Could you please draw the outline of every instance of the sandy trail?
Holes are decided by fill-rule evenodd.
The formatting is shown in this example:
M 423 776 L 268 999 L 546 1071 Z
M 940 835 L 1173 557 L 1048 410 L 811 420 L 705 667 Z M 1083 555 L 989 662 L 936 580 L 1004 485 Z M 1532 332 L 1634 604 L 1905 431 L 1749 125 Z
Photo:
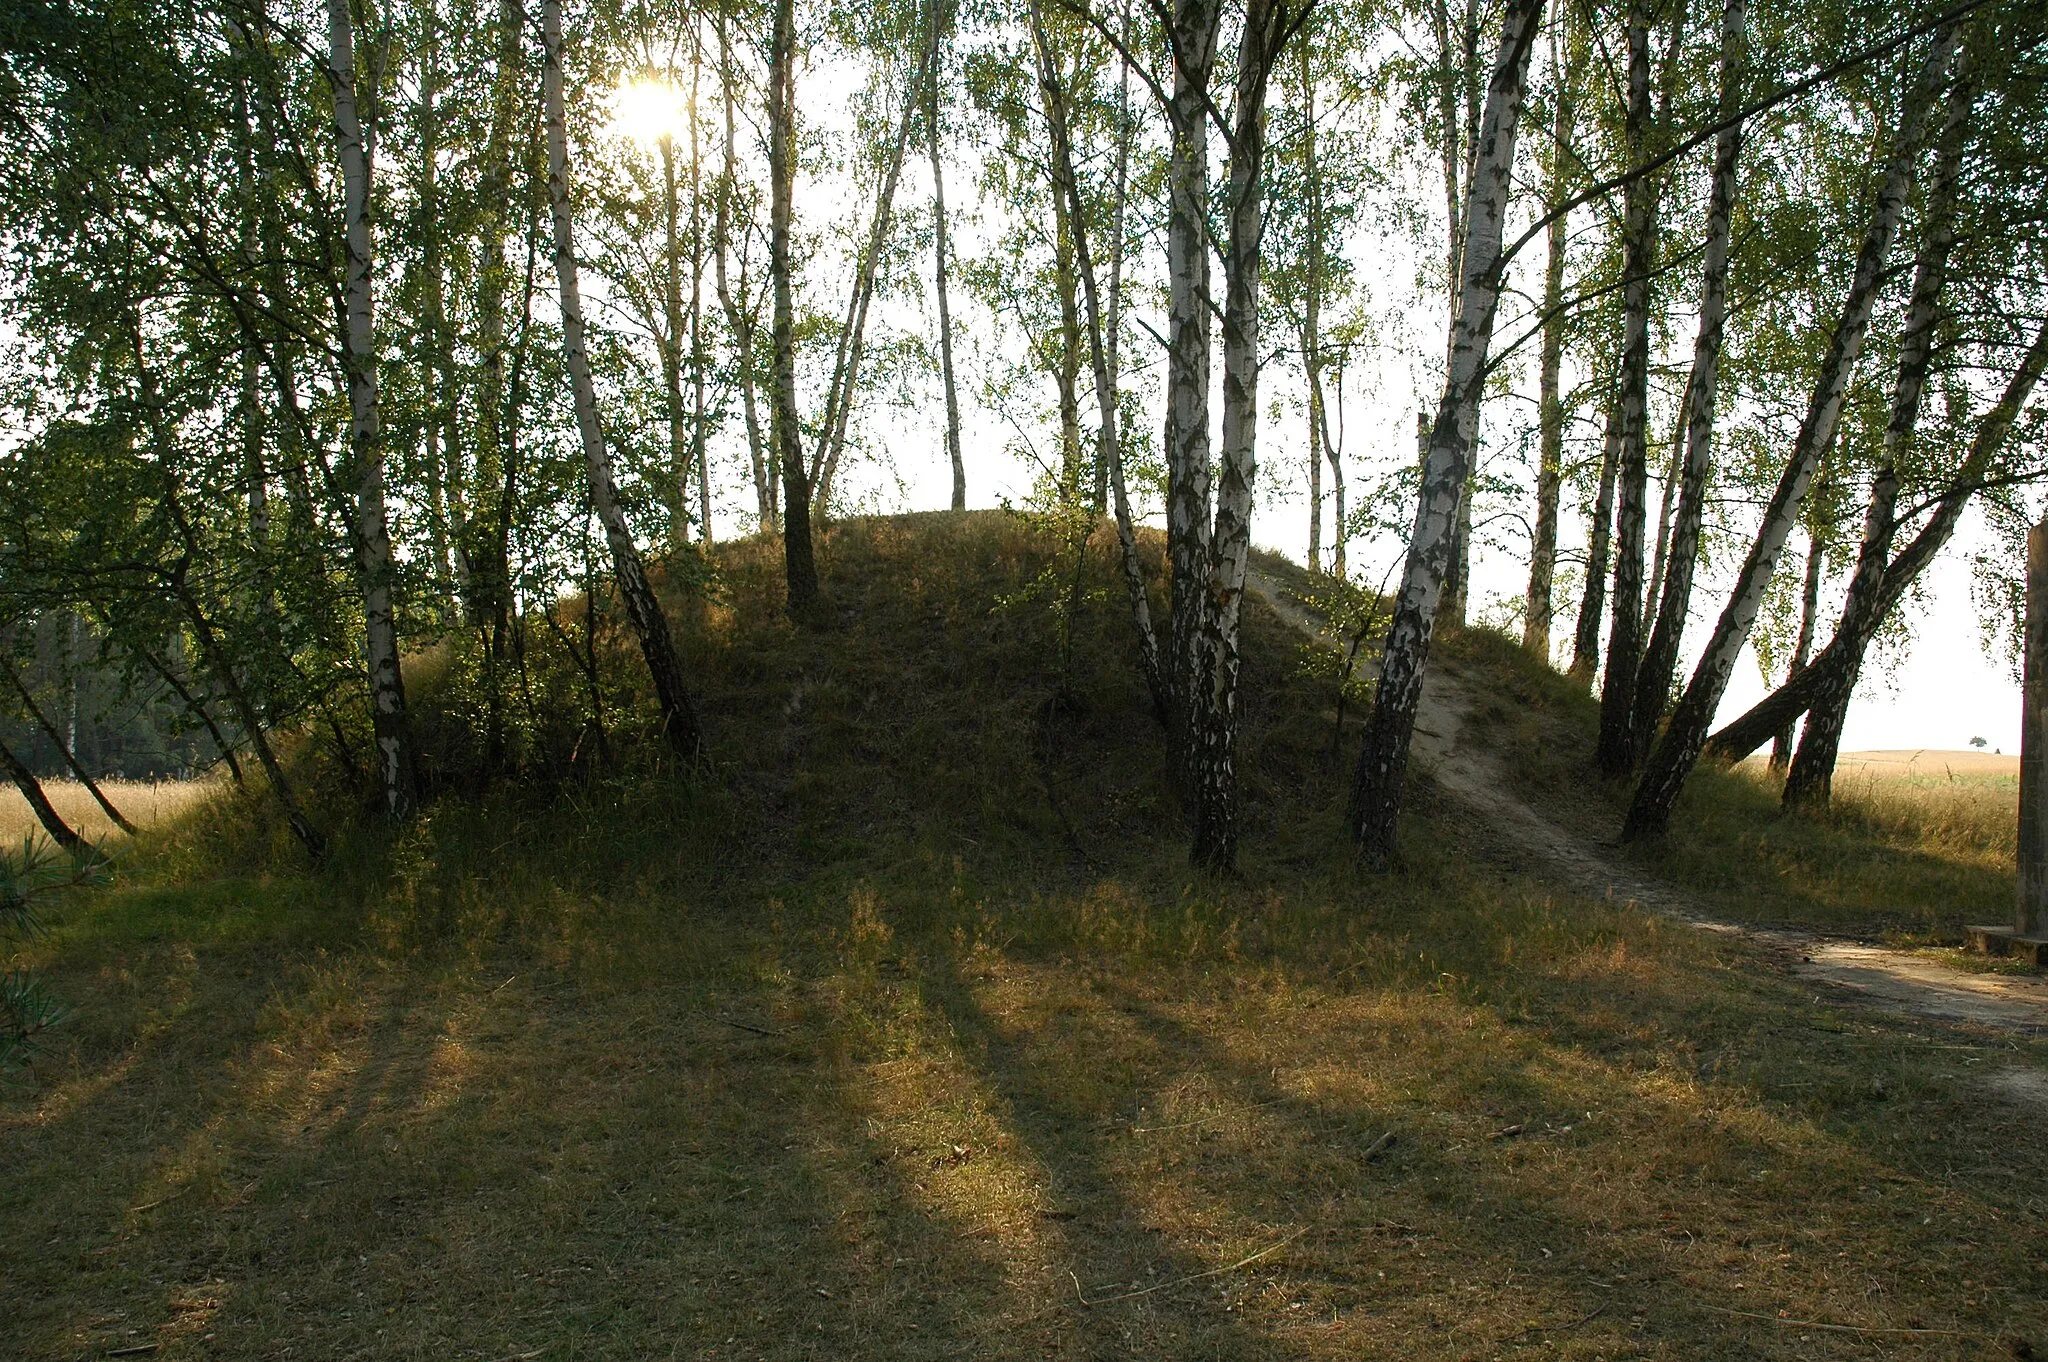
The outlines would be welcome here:
M 1555 878 L 1577 892 L 1596 898 L 1630 901 L 1713 932 L 1739 937 L 1784 953 L 1795 976 L 1853 994 L 1871 1005 L 1941 1020 L 2032 1032 L 2048 1027 L 2048 981 L 2038 977 L 1964 973 L 1914 952 L 1794 930 L 1762 928 L 1724 921 L 1700 910 L 1679 888 L 1641 877 L 1621 862 L 1612 849 L 1567 830 L 1516 794 L 1496 754 L 1467 730 L 1473 703 L 1468 681 L 1437 663 L 1426 674 L 1412 749 L 1415 760 L 1447 795 L 1471 811 L 1487 831 L 1543 865 Z M 1313 638 L 1322 638 L 1319 622 L 1270 576 L 1254 569 L 1247 584 L 1282 618 Z

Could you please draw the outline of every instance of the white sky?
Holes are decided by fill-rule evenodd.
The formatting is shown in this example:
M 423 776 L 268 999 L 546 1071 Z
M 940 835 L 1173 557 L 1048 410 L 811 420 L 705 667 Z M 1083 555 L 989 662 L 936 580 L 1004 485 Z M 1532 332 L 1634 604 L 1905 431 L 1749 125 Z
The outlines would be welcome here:
M 1929 576 L 1911 647 L 1890 675 L 1872 660 L 1848 717 L 1845 749 L 1958 748 L 1975 736 L 2009 752 L 2018 750 L 2018 685 L 2006 660 L 1988 655 L 1970 591 L 1968 562 L 1982 532 L 1972 514 Z M 1440 299 L 1417 285 L 1416 244 L 1405 232 L 1373 225 L 1370 213 L 1348 246 L 1354 260 L 1375 262 L 1359 282 L 1378 323 L 1378 347 L 1354 366 L 1345 392 L 1346 456 L 1354 480 L 1413 457 L 1415 410 L 1433 406 L 1443 339 Z M 942 509 L 950 500 L 950 472 L 943 451 L 943 407 L 935 375 L 908 408 L 864 386 L 855 425 L 877 459 L 842 470 L 843 495 L 866 510 Z M 977 402 L 978 379 L 1017 342 L 1014 322 L 991 315 L 962 285 L 956 266 L 953 304 L 970 506 L 1022 503 L 1030 496 L 1036 465 L 1014 453 L 1017 426 Z M 1263 422 L 1254 542 L 1303 560 L 1307 536 L 1299 415 Z M 948 205 L 956 263 L 992 249 L 1005 223 L 997 210 L 977 200 L 973 172 L 979 148 L 958 139 L 948 144 Z M 844 232 L 865 210 L 845 180 L 829 172 L 805 176 L 796 199 L 802 232 Z M 854 89 L 862 75 L 844 61 L 828 57 L 800 74 L 799 102 L 812 126 L 834 136 L 845 111 L 830 95 Z M 1478 549 L 1472 616 L 1484 617 L 1493 603 L 1520 598 L 1527 574 L 1522 544 Z M 720 532 L 744 533 L 754 528 L 735 428 L 722 433 Z M 1725 599 L 1727 574 L 1702 571 L 1682 665 L 1687 670 Z M 929 298 L 921 302 L 879 301 L 870 336 L 886 328 L 926 335 L 936 352 L 935 317 Z M 930 182 L 923 156 L 913 154 L 906 165 L 897 211 L 910 218 L 928 211 Z M 1725 722 L 1767 691 L 1751 652 L 1739 666 L 1721 710 Z M 1352 544 L 1353 575 L 1376 583 L 1400 550 L 1396 544 Z M 1268 370 L 1262 381 L 1261 407 L 1299 402 L 1300 380 L 1283 366 Z M 831 305 L 833 264 L 821 255 L 805 283 L 814 304 Z M 1566 553 L 1583 544 L 1584 517 L 1567 495 L 1559 537 Z M 1530 419 L 1518 402 L 1491 403 L 1487 420 L 1505 430 Z M 1840 584 L 1833 599 L 1824 594 L 1817 638 L 1823 643 L 1831 630 Z M 1413 180 L 1401 191 L 1428 205 L 1440 191 Z M 1796 536 L 1779 571 L 1798 573 L 1804 549 Z M 1134 348 L 1127 361 L 1127 379 L 1150 356 Z M 1497 333 L 1502 340 L 1523 328 L 1505 315 Z M 929 293 L 929 248 L 915 266 Z M 1673 330 L 1689 355 L 1690 328 L 1680 323 Z M 1531 272 L 1540 253 L 1532 248 L 1518 264 Z M 1575 591 L 1560 593 L 1560 607 L 1576 604 Z M 1046 447 L 1046 431 L 1030 434 Z

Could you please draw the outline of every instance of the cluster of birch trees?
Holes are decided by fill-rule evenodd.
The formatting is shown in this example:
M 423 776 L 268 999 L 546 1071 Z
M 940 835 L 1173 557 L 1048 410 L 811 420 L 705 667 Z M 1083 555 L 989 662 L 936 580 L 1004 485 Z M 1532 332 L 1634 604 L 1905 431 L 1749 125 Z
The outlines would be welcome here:
M 2009 535 L 2042 471 L 2033 393 L 2048 358 L 2042 13 L 2014 0 L 1897 9 L 1845 0 L 1232 0 L 805 3 L 794 0 L 36 0 L 0 16 L 8 444 L 0 456 L 0 630 L 27 639 L 58 615 L 89 625 L 95 667 L 205 736 L 238 781 L 253 764 L 312 856 L 325 842 L 273 739 L 288 724 L 317 735 L 397 819 L 429 791 L 572 764 L 612 743 L 599 634 L 631 637 L 654 704 L 645 748 L 687 765 L 705 743 L 664 604 L 708 581 L 715 522 L 776 540 L 798 619 L 821 610 L 817 526 L 858 506 L 860 472 L 908 455 L 944 460 L 957 510 L 993 476 L 972 432 L 1007 429 L 1047 502 L 1114 524 L 1122 592 L 1200 866 L 1234 864 L 1240 629 L 1255 515 L 1307 512 L 1310 568 L 1369 589 L 1391 559 L 1391 620 L 1351 798 L 1361 855 L 1389 859 L 1433 631 L 1466 620 L 1479 550 L 1523 555 L 1528 586 L 1510 608 L 1530 649 L 1599 687 L 1602 768 L 1638 784 L 1628 832 L 1658 833 L 1695 762 L 1789 741 L 1788 801 L 1823 800 L 1855 684 L 1972 507 Z M 1427 388 L 1414 435 L 1346 426 L 1365 376 L 1404 346 Z M 428 657 L 479 754 L 458 779 L 410 723 L 405 673 Z M 1738 655 L 1755 642 L 1784 683 L 1749 715 L 1711 731 Z M 1165 580 L 1149 580 L 1138 530 L 1164 519 Z

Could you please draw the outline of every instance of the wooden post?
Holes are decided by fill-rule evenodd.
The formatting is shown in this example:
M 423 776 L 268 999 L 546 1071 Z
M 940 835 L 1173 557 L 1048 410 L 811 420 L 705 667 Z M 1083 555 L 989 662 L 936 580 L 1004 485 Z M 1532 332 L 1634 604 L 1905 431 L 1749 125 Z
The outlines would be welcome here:
M 2016 933 L 2023 938 L 2048 938 L 2048 517 L 2029 530 L 2027 550 L 2027 588 L 2023 651 L 2023 677 L 2017 866 L 2018 874 Z
M 2016 910 L 2013 927 L 1967 927 L 1971 947 L 1992 954 L 2013 954 L 2030 960 L 2038 968 L 2048 963 L 2048 516 L 2028 531 L 2026 611 L 2024 629 L 2020 772 L 2018 810 Z

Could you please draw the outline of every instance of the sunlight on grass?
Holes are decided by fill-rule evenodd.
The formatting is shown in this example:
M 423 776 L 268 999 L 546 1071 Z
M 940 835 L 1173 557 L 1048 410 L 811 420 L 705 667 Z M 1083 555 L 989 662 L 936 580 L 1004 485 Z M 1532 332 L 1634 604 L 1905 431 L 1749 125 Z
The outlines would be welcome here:
M 160 827 L 170 823 L 217 796 L 225 787 L 226 776 L 162 781 L 109 779 L 97 782 L 111 803 L 131 822 L 144 829 Z M 42 781 L 46 796 L 65 822 L 89 839 L 120 846 L 128 840 L 93 799 L 82 784 L 74 780 L 53 778 Z M 25 835 L 42 841 L 45 833 L 23 796 L 12 784 L 0 788 L 0 842 L 18 847 Z
M 0 1354 L 66 1358 L 155 1342 L 164 1359 L 361 1356 L 995 1359 L 1476 1357 L 1833 1359 L 1940 1358 L 2034 1326 L 2047 1257 L 2030 1191 L 2048 1172 L 2025 1097 L 2045 1045 L 1829 1006 L 1745 947 L 1617 904 L 1586 902 L 1464 852 L 1456 812 L 1421 800 L 1402 873 L 1361 878 L 1332 846 L 1344 771 L 1327 757 L 1329 696 L 1292 666 L 1286 625 L 1247 612 L 1247 873 L 1235 882 L 1191 878 L 1119 618 L 1098 605 L 1079 622 L 1075 664 L 1093 708 L 1051 708 L 1043 544 L 997 517 L 976 533 L 934 518 L 836 529 L 829 588 L 861 608 L 832 632 L 789 629 L 761 546 L 730 547 L 729 616 L 688 626 L 711 728 L 747 746 L 694 784 L 627 769 L 537 797 L 442 801 L 399 837 L 348 826 L 326 871 L 306 872 L 260 802 L 223 795 L 145 837 L 114 891 L 66 902 L 31 958 L 78 1011 L 20 1086 L 0 1095 L 6 1270 L 21 1307 L 0 1323 Z M 1857 811 L 1780 848 L 1810 896 L 1819 850 L 1897 858 L 1904 824 Z M 1731 776 L 1709 791 L 1697 851 L 1783 832 L 1762 789 Z M 1104 543 L 1090 589 L 1115 584 Z

